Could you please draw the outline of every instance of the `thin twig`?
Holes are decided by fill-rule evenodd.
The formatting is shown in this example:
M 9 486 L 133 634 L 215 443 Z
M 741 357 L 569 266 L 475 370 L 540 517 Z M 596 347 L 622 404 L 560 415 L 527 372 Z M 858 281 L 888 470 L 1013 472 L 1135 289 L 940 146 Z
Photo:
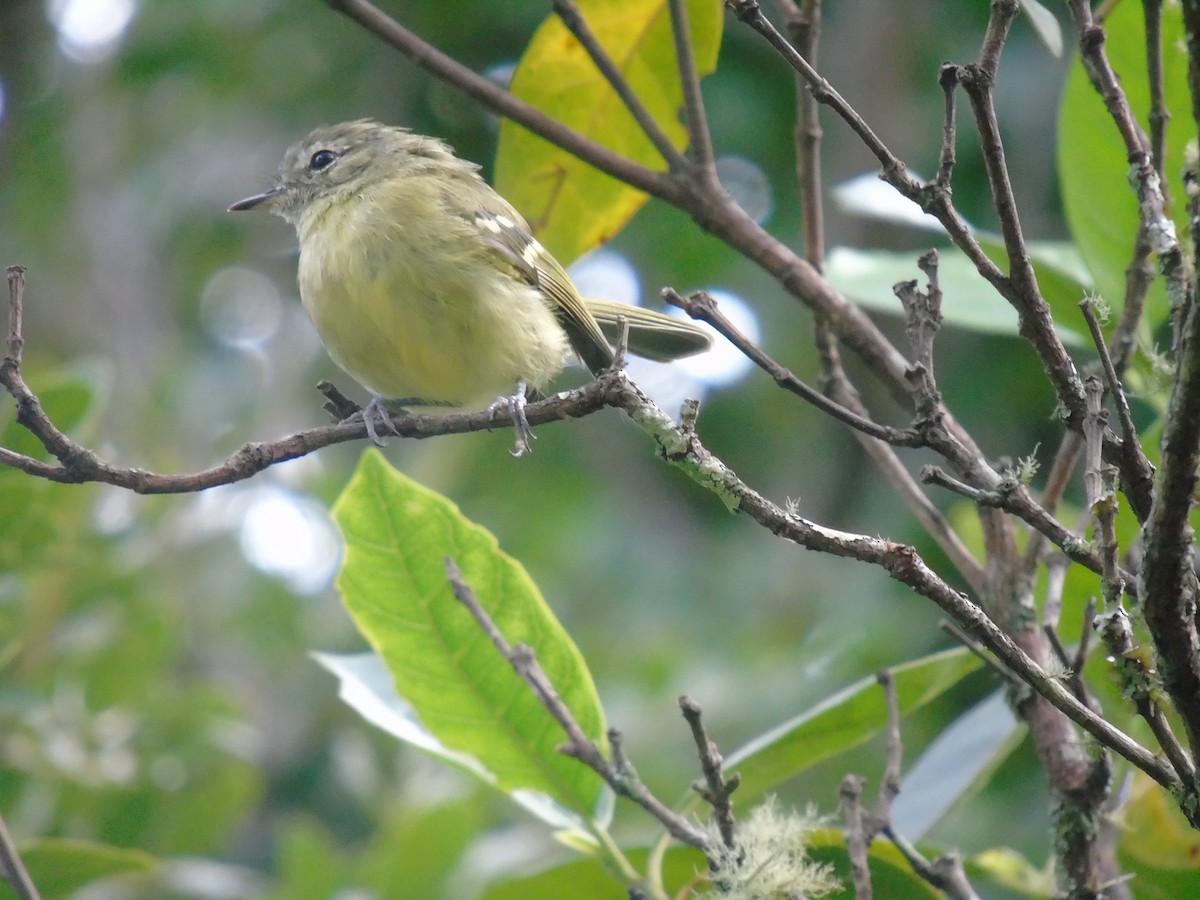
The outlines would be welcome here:
M 942 190 L 949 190 L 954 166 L 956 162 L 956 98 L 959 75 L 958 67 L 950 63 L 944 63 L 939 71 L 939 83 L 943 90 L 944 100 L 942 143 L 939 155 L 939 163 L 935 182 Z
M 876 537 L 831 529 L 785 510 L 748 486 L 731 469 L 704 447 L 694 429 L 686 432 L 652 403 L 627 379 L 613 385 L 614 401 L 659 443 L 661 455 L 698 483 L 720 496 L 730 509 L 741 511 L 781 538 L 812 550 L 855 559 L 881 567 L 889 576 L 931 600 L 1014 671 L 1035 692 L 1102 743 L 1137 766 L 1161 784 L 1173 788 L 1179 786 L 1173 772 L 1144 747 L 1084 706 L 1036 662 L 987 616 L 979 606 L 936 575 L 913 547 Z
M 795 131 L 796 169 L 801 211 L 800 222 L 803 231 L 806 260 L 819 271 L 823 271 L 825 256 L 824 210 L 820 159 L 822 134 L 819 116 L 819 104 L 807 89 L 798 73 L 795 77 L 797 89 L 797 111 Z M 782 5 L 786 29 L 799 53 L 816 67 L 818 59 L 821 17 L 820 0 L 801 0 L 799 6 L 788 0 Z
M 1033 500 L 1026 488 L 1014 479 L 1007 480 L 995 491 L 981 490 L 953 477 L 937 466 L 927 465 L 920 469 L 920 480 L 927 484 L 934 484 L 973 500 L 978 506 L 1002 509 L 1015 515 L 1060 549 L 1067 557 L 1098 574 L 1102 574 L 1102 563 L 1094 548 L 1067 528 Z M 1136 595 L 1136 580 L 1122 569 L 1122 575 L 1126 577 L 1125 592 Z
M 40 895 L 29 874 L 10 834 L 4 819 L 0 816 L 0 876 L 9 883 L 17 900 L 40 900 Z
M 854 885 L 856 900 L 872 900 L 872 889 L 868 858 L 868 854 L 871 837 L 867 833 L 867 826 L 861 802 L 861 797 L 866 781 L 861 775 L 849 774 L 843 778 L 839 791 L 839 799 L 843 808 L 843 813 L 846 823 L 846 836 L 847 852 L 850 860 L 852 881 Z
M 876 817 L 884 821 L 890 821 L 892 805 L 901 788 L 901 780 L 903 753 L 899 700 L 894 678 L 889 670 L 878 671 L 876 678 L 885 693 L 887 714 L 885 761 L 875 812 Z
M 685 121 L 689 134 L 689 145 L 692 158 L 700 176 L 713 184 L 717 182 L 712 143 L 693 50 L 687 10 L 684 0 L 669 0 L 670 16 L 678 70 L 684 99 Z
M 1150 151 L 1163 193 L 1164 204 L 1169 204 L 1168 186 L 1164 174 L 1166 131 L 1171 116 L 1165 100 L 1163 57 L 1162 22 L 1162 0 L 1143 0 L 1142 5 L 1144 24 L 1147 78 L 1150 96 L 1150 108 L 1148 118 L 1150 126 Z
M 575 36 L 611 87 L 671 169 L 683 169 L 687 167 L 687 161 L 633 89 L 612 58 L 594 35 L 576 4 L 570 0 L 553 0 L 553 8 L 566 28 Z
M 537 661 L 534 649 L 524 645 L 511 646 L 463 579 L 461 572 L 453 560 L 447 556 L 445 563 L 447 577 L 456 599 L 466 607 L 496 648 L 534 693 L 541 704 L 565 732 L 569 741 L 558 749 L 563 753 L 579 760 L 594 771 L 618 794 L 638 804 L 657 820 L 678 840 L 707 853 L 710 849 L 710 838 L 708 834 L 658 800 L 640 780 L 624 752 L 620 733 L 614 729 L 608 733 L 613 756 L 612 764 L 605 758 L 594 741 L 586 735 Z
M 679 706 L 691 729 L 696 746 L 704 781 L 694 783 L 693 787 L 711 807 L 722 841 L 726 847 L 731 849 L 736 846 L 736 827 L 731 796 L 740 784 L 740 776 L 735 773 L 726 779 L 722 768 L 723 760 L 716 744 L 709 737 L 703 724 L 701 707 L 691 698 L 685 695 L 679 698 Z
M 1089 297 L 1080 301 L 1079 305 L 1099 356 L 1107 388 L 1115 403 L 1121 430 L 1122 439 L 1129 447 L 1131 452 L 1141 452 L 1139 437 L 1133 421 L 1127 397 L 1108 351 L 1100 324 L 1095 314 L 1095 300 Z M 1149 461 L 1145 460 L 1143 464 L 1149 466 Z
M 659 196 L 670 192 L 669 181 L 665 174 L 640 165 L 561 123 L 500 87 L 492 80 L 475 72 L 420 38 L 366 0 L 324 0 L 331 8 L 344 14 L 425 69 L 489 108 L 500 113 L 599 169 L 627 183 Z
M 660 294 L 666 302 L 684 310 L 693 318 L 711 325 L 760 368 L 771 376 L 779 386 L 800 397 L 818 409 L 862 433 L 897 446 L 924 446 L 924 440 L 915 430 L 894 428 L 879 424 L 844 407 L 805 383 L 789 370 L 770 357 L 722 314 L 715 300 L 706 292 L 696 292 L 685 297 L 669 287 Z
M 940 620 L 938 624 L 940 629 L 955 639 L 989 668 L 995 672 L 1013 688 L 1022 692 L 1027 691 L 1027 686 L 1018 675 L 1002 663 L 979 642 L 952 621 L 948 620 Z

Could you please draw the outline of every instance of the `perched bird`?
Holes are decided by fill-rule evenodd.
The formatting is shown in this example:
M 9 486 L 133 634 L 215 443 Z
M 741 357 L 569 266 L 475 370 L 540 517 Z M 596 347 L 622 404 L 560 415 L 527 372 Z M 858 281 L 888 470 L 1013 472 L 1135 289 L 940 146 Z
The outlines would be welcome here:
M 393 428 L 384 405 L 474 406 L 500 396 L 492 408 L 507 406 L 517 428 L 517 456 L 528 450 L 529 429 L 523 413 L 526 389 L 541 392 L 567 363 L 571 350 L 594 375 L 611 365 L 620 316 L 627 317 L 630 352 L 664 362 L 707 349 L 710 337 L 694 323 L 625 304 L 582 297 L 563 268 L 533 235 L 524 218 L 480 177 L 478 165 L 459 159 L 443 141 L 365 119 L 316 129 L 286 151 L 274 187 L 233 204 L 230 211 L 264 208 L 296 226 L 300 247 L 298 279 L 302 301 L 332 359 L 374 396 L 362 415 L 371 438 L 379 445 L 378 427 Z

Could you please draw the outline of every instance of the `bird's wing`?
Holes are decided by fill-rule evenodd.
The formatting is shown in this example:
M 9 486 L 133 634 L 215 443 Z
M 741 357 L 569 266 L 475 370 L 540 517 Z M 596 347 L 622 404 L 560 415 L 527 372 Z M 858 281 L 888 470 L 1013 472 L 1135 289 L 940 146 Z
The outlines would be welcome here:
M 511 209 L 477 209 L 474 214 L 476 227 L 513 267 L 514 274 L 540 289 L 566 333 L 573 349 L 587 368 L 595 375 L 613 363 L 612 350 L 599 325 L 564 269 L 532 235 L 524 221 Z

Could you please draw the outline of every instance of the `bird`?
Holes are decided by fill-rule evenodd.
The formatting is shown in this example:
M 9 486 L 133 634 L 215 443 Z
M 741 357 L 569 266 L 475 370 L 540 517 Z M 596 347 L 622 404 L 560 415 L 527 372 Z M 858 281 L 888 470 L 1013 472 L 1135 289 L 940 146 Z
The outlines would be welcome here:
M 368 119 L 318 127 L 287 149 L 272 187 L 231 204 L 229 211 L 265 209 L 295 226 L 299 244 L 298 283 L 302 303 L 332 360 L 373 396 L 361 413 L 371 440 L 381 446 L 380 428 L 395 433 L 388 410 L 400 407 L 478 407 L 495 397 L 488 410 L 509 409 L 517 432 L 515 456 L 529 452 L 531 432 L 523 412 L 528 392 L 538 397 L 574 356 L 595 376 L 611 366 L 622 320 L 627 325 L 629 352 L 663 362 L 708 350 L 711 337 L 699 325 L 662 313 L 614 301 L 582 297 L 562 265 L 544 248 L 520 213 L 482 178 L 478 164 L 460 158 L 445 141 Z

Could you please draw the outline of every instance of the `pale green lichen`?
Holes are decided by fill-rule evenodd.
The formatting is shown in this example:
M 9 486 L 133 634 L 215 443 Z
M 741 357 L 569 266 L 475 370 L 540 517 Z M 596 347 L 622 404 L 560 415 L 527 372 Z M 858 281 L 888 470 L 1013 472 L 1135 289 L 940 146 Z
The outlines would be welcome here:
M 716 828 L 712 828 L 714 845 L 721 848 L 711 860 L 713 867 L 710 877 L 711 887 L 696 896 L 710 900 L 805 900 L 824 896 L 841 890 L 843 886 L 829 864 L 813 862 L 808 856 L 808 844 L 813 832 L 825 824 L 812 808 L 803 813 L 778 811 L 774 799 L 768 799 L 738 825 L 736 845 L 731 848 L 724 847 Z

